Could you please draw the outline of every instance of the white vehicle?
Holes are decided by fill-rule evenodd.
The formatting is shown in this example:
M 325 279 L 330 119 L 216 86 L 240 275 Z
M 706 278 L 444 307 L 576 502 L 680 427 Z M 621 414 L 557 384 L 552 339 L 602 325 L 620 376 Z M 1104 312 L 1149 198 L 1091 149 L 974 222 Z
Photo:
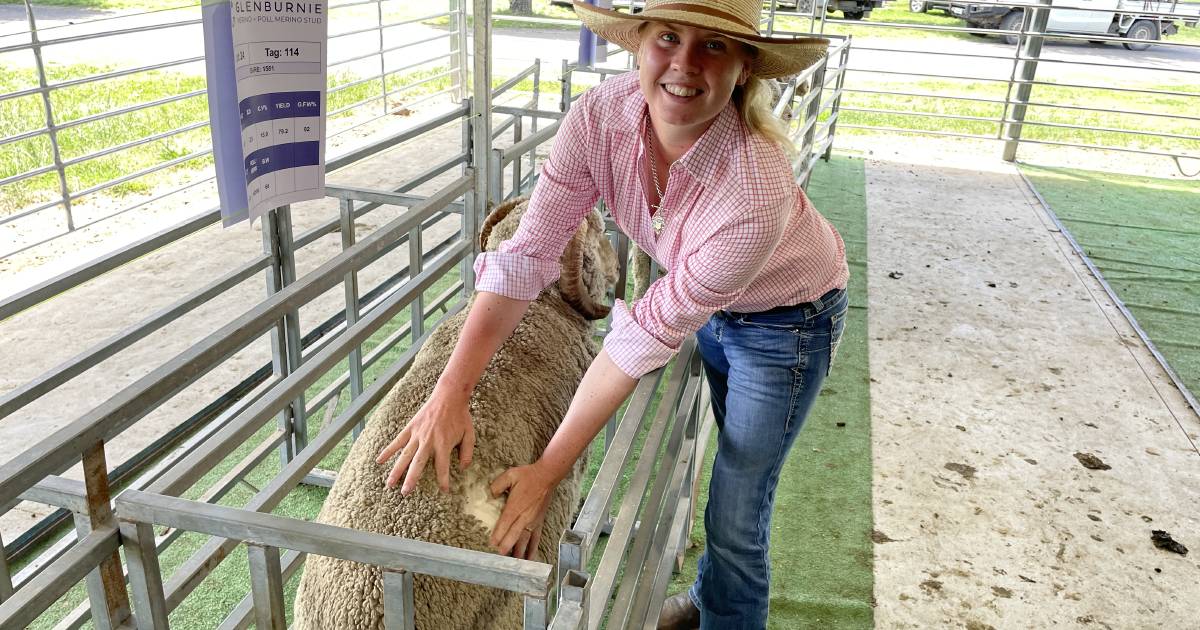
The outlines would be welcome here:
M 1047 33 L 1119 36 L 1131 40 L 1122 44 L 1129 50 L 1144 50 L 1163 37 L 1177 33 L 1180 24 L 1195 27 L 1200 19 L 1200 5 L 1182 5 L 1176 0 L 1053 0 L 1047 23 Z M 1021 30 L 1024 8 L 1020 6 L 974 3 L 967 5 L 956 5 L 951 8 L 952 14 L 965 20 L 972 26 L 1005 30 Z M 1005 34 L 1006 43 L 1015 44 L 1018 36 Z M 1171 15 L 1146 15 L 1159 13 Z

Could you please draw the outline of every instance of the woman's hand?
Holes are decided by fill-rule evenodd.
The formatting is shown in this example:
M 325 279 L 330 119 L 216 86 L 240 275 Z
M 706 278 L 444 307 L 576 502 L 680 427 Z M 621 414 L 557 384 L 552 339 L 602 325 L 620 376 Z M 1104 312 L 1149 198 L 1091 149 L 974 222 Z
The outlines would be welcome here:
M 449 493 L 449 481 L 450 453 L 455 447 L 459 447 L 459 469 L 466 469 L 471 463 L 475 441 L 473 422 L 469 412 L 467 400 L 448 400 L 435 391 L 403 430 L 377 456 L 377 463 L 383 464 L 400 451 L 400 455 L 384 482 L 388 488 L 395 487 L 403 475 L 402 494 L 407 495 L 415 488 L 428 462 L 432 456 L 439 487 L 443 493 Z
M 538 462 L 530 465 L 510 468 L 495 479 L 491 485 L 491 492 L 494 498 L 507 492 L 508 496 L 505 506 L 490 539 L 490 543 L 502 555 L 510 555 L 517 558 L 533 560 L 536 555 L 549 502 L 557 482 L 554 477 L 542 470 Z

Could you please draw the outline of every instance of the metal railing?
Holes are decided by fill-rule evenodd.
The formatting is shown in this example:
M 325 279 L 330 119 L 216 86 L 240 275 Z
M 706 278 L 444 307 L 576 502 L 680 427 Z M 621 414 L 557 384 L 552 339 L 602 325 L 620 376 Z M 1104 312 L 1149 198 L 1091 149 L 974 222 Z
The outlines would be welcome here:
M 825 2 L 813 2 L 808 12 L 787 12 L 777 8 L 771 28 L 775 34 L 822 34 L 829 24 L 862 32 L 854 50 L 869 53 L 873 65 L 864 64 L 861 54 L 850 60 L 845 81 L 842 128 L 856 131 L 1001 141 L 1005 160 L 1016 160 L 1021 144 L 1130 153 L 1168 158 L 1185 175 L 1184 161 L 1200 159 L 1200 119 L 1193 114 L 1200 92 L 1169 88 L 1185 77 L 1200 77 L 1200 65 L 1183 60 L 1166 68 L 1139 62 L 1064 58 L 1064 52 L 1078 53 L 1079 48 L 1046 47 L 1056 43 L 1129 44 L 1134 40 L 1104 33 L 1075 34 L 1050 31 L 1051 16 L 1066 11 L 1081 15 L 1112 14 L 1113 10 L 1053 7 L 1048 0 L 1033 2 L 972 2 L 969 6 L 1014 11 L 1019 18 L 1014 27 L 1002 29 L 833 19 L 825 15 Z M 900 46 L 892 39 L 884 46 L 864 37 L 905 31 L 945 34 L 945 38 L 919 40 L 921 46 Z M 970 43 L 952 38 L 964 35 L 1004 38 L 1012 48 L 1007 55 L 982 39 Z M 1096 105 L 1096 94 L 1119 94 L 1133 103 L 1124 109 Z M 1200 51 L 1200 43 L 1148 41 L 1161 50 Z M 1056 80 L 1046 75 L 1059 71 L 1081 71 L 1093 69 L 1091 76 L 1078 80 Z M 968 60 L 981 69 L 949 73 L 940 68 L 955 60 Z M 1177 98 L 1182 105 L 1167 112 L 1153 103 L 1156 98 Z M 1150 8 L 1137 15 L 1164 19 L 1180 17 L 1175 13 Z M 973 105 L 990 108 L 987 115 L 945 112 Z M 977 84 L 993 84 L 1005 94 L 971 94 Z M 1095 115 L 1111 122 L 1100 125 L 1079 124 L 1079 115 Z M 912 61 L 899 68 L 879 63 L 899 54 Z M 921 81 L 942 81 L 952 88 L 933 91 L 921 88 Z M 985 124 L 991 132 L 976 124 L 966 130 L 954 130 L 956 122 Z M 893 124 L 880 124 L 871 119 L 878 114 L 891 120 Z M 782 18 L 793 19 L 791 30 L 780 27 Z M 882 102 L 878 106 L 865 106 L 866 98 Z M 1145 85 L 1158 76 L 1162 85 Z M 900 125 L 897 120 L 924 121 Z
M 0 399 L 0 420 L 255 273 L 265 272 L 270 296 L 75 421 L 0 466 L 0 514 L 22 499 L 59 507 L 74 518 L 75 529 L 13 577 L 10 556 L 0 544 L 0 626 L 28 624 L 82 579 L 89 595 L 58 624 L 73 629 L 91 620 L 96 627 L 158 627 L 242 541 L 250 545 L 252 592 L 230 612 L 221 627 L 278 626 L 282 621 L 282 583 L 311 551 L 384 566 L 389 628 L 411 623 L 411 571 L 510 588 L 527 596 L 526 627 L 597 627 L 614 587 L 618 596 L 608 616 L 623 625 L 653 619 L 692 520 L 694 485 L 706 441 L 704 388 L 694 347 L 687 345 L 672 364 L 643 378 L 625 414 L 606 431 L 606 459 L 573 531 L 563 540 L 566 563 L 556 567 L 363 534 L 267 515 L 300 483 L 329 486 L 336 475 L 317 466 L 348 435 L 354 435 L 362 420 L 406 370 L 429 331 L 425 320 L 436 310 L 445 318 L 462 308 L 475 241 L 473 235 L 484 205 L 532 186 L 538 147 L 553 136 L 557 123 L 538 129 L 538 119 L 558 120 L 562 114 L 538 109 L 539 63 L 492 90 L 487 63 L 490 24 L 476 22 L 474 98 L 432 120 L 330 161 L 331 170 L 459 120 L 463 125 L 462 152 L 388 191 L 329 185 L 327 194 L 339 200 L 339 215 L 294 236 L 289 207 L 274 210 L 264 219 L 264 253 Z M 245 390 L 175 439 L 186 441 L 168 455 L 166 442 L 132 482 L 112 476 L 104 445 L 255 339 L 266 335 L 272 340 L 273 360 Z M 806 144 L 796 173 L 804 173 L 832 141 L 838 92 L 822 100 L 841 74 L 821 67 L 787 85 L 778 112 L 792 111 L 796 137 Z M 14 315 L 218 221 L 215 209 L 1 302 L 0 317 Z M 297 312 L 319 295 L 341 286 L 345 311 L 303 336 Z M 274 453 L 279 452 L 279 471 L 240 508 L 215 505 Z M 358 273 L 402 244 L 408 246 L 408 265 L 364 295 L 359 290 Z M 340 232 L 342 251 L 302 278 L 295 271 L 295 253 L 333 231 Z M 165 581 L 158 557 L 189 530 L 209 536 Z M 616 485 L 642 427 L 645 448 L 662 453 L 660 466 L 644 457 L 623 496 Z M 354 221 L 385 203 L 410 209 L 360 240 Z M 525 80 L 534 81 L 534 97 L 522 107 L 490 107 L 491 99 Z M 424 227 L 447 215 L 461 216 L 461 230 L 439 243 L 425 248 Z M 415 187 L 458 168 L 461 175 L 429 197 L 413 194 Z M 368 353 L 362 345 L 407 308 L 406 321 Z M 423 297 L 439 278 L 454 277 L 458 277 L 427 305 Z M 608 70 L 567 68 L 562 109 L 569 107 L 573 73 Z M 612 532 L 608 552 L 591 559 L 597 535 Z M 84 466 L 82 483 L 57 476 L 80 460 Z M 670 372 L 654 417 L 649 419 L 650 400 Z M 310 437 L 306 427 L 323 408 L 322 431 Z M 493 144 L 511 128 L 513 145 L 503 150 Z M 196 484 L 216 470 L 221 478 L 203 487 Z M 614 518 L 606 513 L 618 496 L 621 506 Z M 347 388 L 351 396 L 343 409 L 336 403 Z M 112 510 L 116 485 L 127 486 Z M 317 392 L 314 385 L 331 374 L 333 380 Z M 371 383 L 364 373 L 373 368 L 382 373 Z M 531 119 L 531 135 L 523 135 L 524 118 Z M 125 546 L 126 567 L 115 552 Z M 845 61 L 845 44 L 833 58 Z M 169 528 L 156 536 L 153 524 Z M 189 490 L 195 499 L 176 498 Z
M 144 102 L 133 102 L 102 113 L 67 119 L 55 107 L 55 97 L 71 89 L 97 85 L 114 79 L 148 77 L 153 73 L 203 62 L 203 56 L 163 59 L 130 68 L 106 71 L 80 78 L 52 82 L 43 57 L 45 49 L 86 46 L 95 47 L 118 38 L 185 28 L 183 37 L 200 41 L 199 5 L 103 18 L 94 23 L 133 19 L 145 16 L 162 17 L 149 24 L 55 37 L 61 27 L 39 28 L 31 4 L 25 1 L 29 41 L 0 47 L 0 55 L 31 52 L 37 86 L 0 94 L 0 103 L 35 97 L 40 99 L 41 125 L 0 138 L 0 150 L 16 151 L 23 148 L 36 153 L 42 142 L 50 149 L 44 163 L 0 178 L 0 197 L 16 198 L 15 186 L 44 175 L 55 174 L 58 189 L 53 199 L 30 202 L 0 217 L 0 226 L 58 208 L 62 209 L 62 230 L 0 254 L 4 257 L 212 181 L 211 169 L 200 163 L 212 153 L 207 141 L 190 141 L 187 154 L 131 171 L 122 167 L 122 175 L 86 186 L 72 186 L 70 173 L 91 163 L 152 143 L 170 141 L 207 127 L 206 118 L 143 137 L 100 147 L 78 156 L 66 156 L 58 136 L 65 131 L 80 132 L 147 109 L 167 115 L 172 107 L 205 98 L 206 89 L 192 89 Z M 396 108 L 390 101 L 431 82 L 450 77 L 450 85 L 409 99 L 402 104 L 406 108 L 449 93 L 461 98 L 466 95 L 466 33 L 465 0 L 448 0 L 448 10 L 412 18 L 385 20 L 383 7 L 389 0 L 354 0 L 330 5 L 331 42 L 376 34 L 377 43 L 371 51 L 329 61 L 330 99 L 341 103 L 328 116 L 349 116 L 345 125 L 330 125 L 329 140 L 390 115 Z M 71 206 L 81 199 L 180 166 L 189 166 L 197 171 L 178 186 L 157 189 L 154 196 L 80 223 Z M 442 18 L 448 19 L 452 28 L 436 35 L 385 47 L 385 31 Z M 417 46 L 447 39 L 449 50 L 417 60 L 400 56 Z M 369 6 L 374 7 L 374 20 L 356 15 L 349 28 L 338 31 L 339 14 Z M 428 68 L 446 68 L 436 74 L 394 85 L 409 73 Z M 379 90 L 341 102 L 350 89 L 373 83 Z M 69 25 L 74 32 L 86 27 L 88 22 Z M 363 71 L 368 63 L 377 66 L 373 71 Z M 379 107 L 375 113 L 365 111 L 371 106 Z

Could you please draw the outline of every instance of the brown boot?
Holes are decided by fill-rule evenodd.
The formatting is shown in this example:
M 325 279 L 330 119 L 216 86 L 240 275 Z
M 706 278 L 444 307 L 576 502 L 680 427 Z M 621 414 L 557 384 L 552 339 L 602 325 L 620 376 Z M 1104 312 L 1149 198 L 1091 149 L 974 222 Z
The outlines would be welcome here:
M 694 630 L 700 627 L 700 611 L 694 604 L 686 591 L 670 597 L 665 600 L 657 625 L 657 630 Z

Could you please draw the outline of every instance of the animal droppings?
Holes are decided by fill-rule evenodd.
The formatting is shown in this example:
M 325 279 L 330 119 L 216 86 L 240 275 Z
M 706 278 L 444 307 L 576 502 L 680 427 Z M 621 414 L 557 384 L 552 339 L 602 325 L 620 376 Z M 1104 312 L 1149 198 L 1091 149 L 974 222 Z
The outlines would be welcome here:
M 1163 530 L 1153 530 L 1151 539 L 1155 547 L 1167 551 L 1183 555 L 1187 555 L 1188 551 L 1187 547 L 1173 539 L 1169 533 Z
M 1112 467 L 1093 454 L 1076 452 L 1073 456 L 1086 468 L 1092 470 L 1108 470 Z

